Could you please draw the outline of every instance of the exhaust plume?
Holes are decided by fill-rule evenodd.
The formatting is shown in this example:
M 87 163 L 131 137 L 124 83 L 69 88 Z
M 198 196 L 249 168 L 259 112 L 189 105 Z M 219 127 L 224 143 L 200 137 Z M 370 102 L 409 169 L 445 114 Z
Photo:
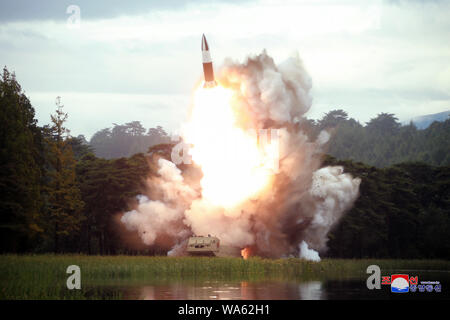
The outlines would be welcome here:
M 195 92 L 190 121 L 185 126 L 182 137 L 185 143 L 192 146 L 189 151 L 194 164 L 182 171 L 171 161 L 161 158 L 157 161 L 158 175 L 147 179 L 148 191 L 140 197 L 136 208 L 123 214 L 121 221 L 128 229 L 137 231 L 143 242 L 148 245 L 157 245 L 162 241 L 171 245 L 170 255 L 182 255 L 185 251 L 185 242 L 189 236 L 210 234 L 219 238 L 221 243 L 245 249 L 246 254 L 275 258 L 279 257 L 296 256 L 315 261 L 321 260 L 318 253 L 326 251 L 327 235 L 330 230 L 353 204 L 358 195 L 360 180 L 343 172 L 343 167 L 321 167 L 321 156 L 330 137 L 328 132 L 322 131 L 316 140 L 311 142 L 302 128 L 302 119 L 313 103 L 310 94 L 312 82 L 297 54 L 279 65 L 264 51 L 258 55 L 250 57 L 243 63 L 227 60 L 217 74 L 218 87 L 207 89 L 200 88 Z M 232 146 L 221 137 L 224 133 L 233 140 Z M 275 132 L 270 143 L 263 143 L 269 136 L 268 131 Z M 262 165 L 275 160 L 278 167 Z M 263 132 L 259 137 L 250 132 Z

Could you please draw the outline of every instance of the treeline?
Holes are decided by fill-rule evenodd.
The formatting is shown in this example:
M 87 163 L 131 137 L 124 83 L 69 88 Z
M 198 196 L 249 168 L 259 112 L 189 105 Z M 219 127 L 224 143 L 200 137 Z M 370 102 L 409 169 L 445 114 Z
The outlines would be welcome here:
M 361 163 L 347 160 L 340 160 L 327 156 L 323 165 L 342 165 L 346 171 L 361 178 L 360 195 L 352 209 L 346 213 L 336 228 L 329 233 L 329 250 L 326 256 L 345 258 L 429 258 L 450 259 L 450 166 L 437 167 L 418 162 L 409 162 L 396 165 L 386 168 L 378 168 Z
M 145 178 L 155 173 L 146 159 L 155 155 L 170 157 L 171 144 L 155 144 L 147 152 L 124 157 L 111 153 L 101 158 L 92 151 L 110 143 L 107 153 L 112 151 L 115 139 L 131 138 L 124 145 L 132 145 L 131 141 L 140 141 L 139 138 L 152 136 L 167 137 L 161 128 L 145 132 L 137 121 L 101 131 L 105 134 L 94 135 L 89 144 L 83 136 L 72 137 L 64 126 L 68 117 L 59 101 L 49 126 L 38 127 L 33 107 L 13 75 L 5 67 L 0 82 L 0 199 L 0 252 L 81 252 L 91 254 L 164 254 L 166 248 L 149 248 L 142 245 L 139 249 L 131 249 L 125 244 L 123 230 L 117 223 L 120 213 L 130 209 L 136 195 L 143 191 Z M 324 128 L 335 132 L 329 144 L 330 152 L 337 155 L 339 143 L 344 150 L 338 158 L 351 159 L 360 152 L 366 157 L 379 147 L 395 163 L 399 153 L 386 147 L 411 130 L 414 139 L 424 139 L 414 152 L 405 147 L 398 149 L 414 155 L 424 152 L 430 156 L 427 161 L 431 163 L 440 159 L 439 166 L 415 162 L 407 162 L 383 168 L 379 158 L 368 158 L 369 165 L 358 162 L 327 157 L 323 165 L 343 165 L 346 171 L 362 179 L 360 196 L 353 207 L 330 234 L 329 251 L 325 254 L 331 257 L 438 258 L 450 259 L 450 169 L 448 163 L 449 149 L 442 149 L 444 139 L 448 136 L 448 121 L 434 124 L 428 129 L 419 131 L 412 127 L 399 127 L 393 115 L 381 114 L 364 127 L 352 119 L 348 119 L 343 111 L 333 111 L 317 122 L 308 121 L 311 140 Z M 395 139 L 385 132 L 389 123 Z M 124 147 L 121 152 L 127 155 L 134 152 Z M 361 141 L 368 143 L 364 149 Z M 411 143 L 406 139 L 405 146 Z
M 402 162 L 413 161 L 421 161 L 435 166 L 450 165 L 450 118 L 443 122 L 434 122 L 426 129 L 420 130 L 413 124 L 402 126 L 398 120 L 393 114 L 381 113 L 363 126 L 353 118 L 349 119 L 347 113 L 342 110 L 334 110 L 327 113 L 319 121 L 309 120 L 305 124 L 312 136 L 317 136 L 322 129 L 332 132 L 327 152 L 334 157 L 340 159 L 350 159 L 378 167 L 385 167 Z
M 170 138 L 161 126 L 157 126 L 156 128 L 149 128 L 146 133 L 146 130 L 139 121 L 134 121 L 121 125 L 116 124 L 111 128 L 107 128 L 97 131 L 88 142 L 97 157 L 109 159 L 124 157 L 129 157 L 138 153 L 146 153 L 151 146 L 170 142 Z
M 37 126 L 34 109 L 22 90 L 14 75 L 4 68 L 0 83 L 0 204 L 0 252 L 56 252 L 115 253 L 120 249 L 119 233 L 115 229 L 114 216 L 128 208 L 129 201 L 142 190 L 144 177 L 148 175 L 149 167 L 144 154 L 138 154 L 131 157 L 111 160 L 97 158 L 83 136 L 75 138 L 70 136 L 68 129 L 64 127 L 67 117 L 59 100 L 55 112 L 51 117 L 51 124 L 43 127 Z
M 442 122 L 435 122 L 425 129 L 419 131 L 413 123 L 403 126 L 393 114 L 381 113 L 364 125 L 352 118 L 343 110 L 334 110 L 327 113 L 319 120 L 306 119 L 300 123 L 313 139 L 323 130 L 331 132 L 331 138 L 328 144 L 327 153 L 338 159 L 348 159 L 365 163 L 378 167 L 386 167 L 395 164 L 410 161 L 419 161 L 438 166 L 450 165 L 450 119 Z M 161 126 L 146 130 L 138 120 L 121 125 L 114 124 L 113 128 L 107 128 L 97 131 L 90 140 L 89 144 L 97 157 L 111 159 L 131 156 L 138 153 L 145 153 L 152 146 L 160 144 L 170 143 L 170 138 Z M 78 137 L 85 141 L 83 136 Z

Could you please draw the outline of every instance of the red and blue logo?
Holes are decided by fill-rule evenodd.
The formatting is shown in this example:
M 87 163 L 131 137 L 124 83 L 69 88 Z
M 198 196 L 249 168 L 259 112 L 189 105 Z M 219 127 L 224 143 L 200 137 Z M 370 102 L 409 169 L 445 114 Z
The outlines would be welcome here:
M 426 292 L 437 292 L 437 293 L 442 291 L 442 284 L 438 281 L 423 281 L 419 282 L 418 276 L 410 276 L 406 274 L 393 274 L 389 276 L 381 276 L 380 268 L 376 265 L 372 265 L 367 268 L 367 273 L 373 273 L 367 280 L 366 284 L 369 290 L 376 289 L 381 289 L 380 282 L 381 279 L 381 285 L 391 285 L 391 293 Z
M 418 282 L 418 276 L 413 277 L 409 277 L 409 275 L 401 274 L 394 274 L 390 276 L 383 276 L 382 279 L 382 284 L 385 285 L 390 285 L 391 287 L 391 292 L 396 293 L 405 293 L 409 292 L 412 287 L 414 293 L 417 286 Z
M 410 284 L 409 277 L 408 275 L 400 274 L 394 274 L 396 275 L 391 275 L 391 292 L 396 293 L 405 293 L 409 292 L 409 288 Z

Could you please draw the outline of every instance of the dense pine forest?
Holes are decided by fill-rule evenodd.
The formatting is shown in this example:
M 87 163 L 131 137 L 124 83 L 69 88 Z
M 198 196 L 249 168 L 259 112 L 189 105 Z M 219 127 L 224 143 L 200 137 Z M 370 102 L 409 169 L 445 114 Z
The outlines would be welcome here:
M 363 126 L 363 125 L 354 119 L 350 118 L 344 110 L 339 109 L 328 112 L 319 121 L 307 120 L 306 123 L 312 136 L 316 136 L 323 129 L 330 131 L 332 135 L 329 145 L 328 153 L 336 158 L 362 162 L 377 167 L 386 167 L 403 162 L 418 161 L 437 166 L 450 166 L 450 118 L 442 122 L 434 121 L 427 129 L 420 130 L 412 123 L 402 126 L 394 114 L 382 113 L 373 118 Z
M 117 214 L 130 208 L 130 200 L 144 188 L 144 180 L 152 171 L 147 158 L 157 155 L 168 157 L 171 149 L 170 138 L 162 127 L 145 129 L 138 120 L 99 130 L 88 142 L 84 136 L 72 137 L 65 125 L 68 116 L 59 101 L 48 125 L 42 127 L 38 126 L 33 106 L 22 90 L 14 75 L 4 68 L 0 84 L 0 215 L 0 252 L 52 252 L 59 253 L 78 252 L 90 254 L 165 254 L 165 248 L 127 247 L 116 224 Z M 364 125 L 352 119 L 342 110 L 335 110 L 326 114 L 319 121 L 305 120 L 300 123 L 312 140 L 324 129 L 332 133 L 323 165 L 343 165 L 346 171 L 362 179 L 359 197 L 354 206 L 329 234 L 328 251 L 322 255 L 332 257 L 355 258 L 450 258 L 450 120 L 435 122 L 423 130 L 418 130 L 413 124 L 401 126 L 394 114 L 381 113 Z

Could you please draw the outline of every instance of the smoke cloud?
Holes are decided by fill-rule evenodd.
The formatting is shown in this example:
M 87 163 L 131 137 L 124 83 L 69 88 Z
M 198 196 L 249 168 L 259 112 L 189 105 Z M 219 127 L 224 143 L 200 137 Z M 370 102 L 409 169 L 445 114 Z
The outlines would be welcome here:
M 234 92 L 232 107 L 240 113 L 240 126 L 246 129 L 278 129 L 279 165 L 270 187 L 266 189 L 255 198 L 251 197 L 234 206 L 224 207 L 213 205 L 203 197 L 199 181 L 201 174 L 195 166 L 182 171 L 172 162 L 161 158 L 157 160 L 158 176 L 147 179 L 148 191 L 140 197 L 136 208 L 123 214 L 121 221 L 129 230 L 135 230 L 146 245 L 157 245 L 161 240 L 171 245 L 170 255 L 181 255 L 185 253 L 185 240 L 192 235 L 213 235 L 218 237 L 223 244 L 250 249 L 251 254 L 272 258 L 294 256 L 316 261 L 320 260 L 318 253 L 326 251 L 327 235 L 330 230 L 353 204 L 358 195 L 360 180 L 345 173 L 342 167 L 321 167 L 321 156 L 331 135 L 324 130 L 315 141 L 311 141 L 302 129 L 302 119 L 311 106 L 312 100 L 310 93 L 312 82 L 297 54 L 279 65 L 264 51 L 258 55 L 250 57 L 243 63 L 227 60 L 217 74 L 219 82 Z

